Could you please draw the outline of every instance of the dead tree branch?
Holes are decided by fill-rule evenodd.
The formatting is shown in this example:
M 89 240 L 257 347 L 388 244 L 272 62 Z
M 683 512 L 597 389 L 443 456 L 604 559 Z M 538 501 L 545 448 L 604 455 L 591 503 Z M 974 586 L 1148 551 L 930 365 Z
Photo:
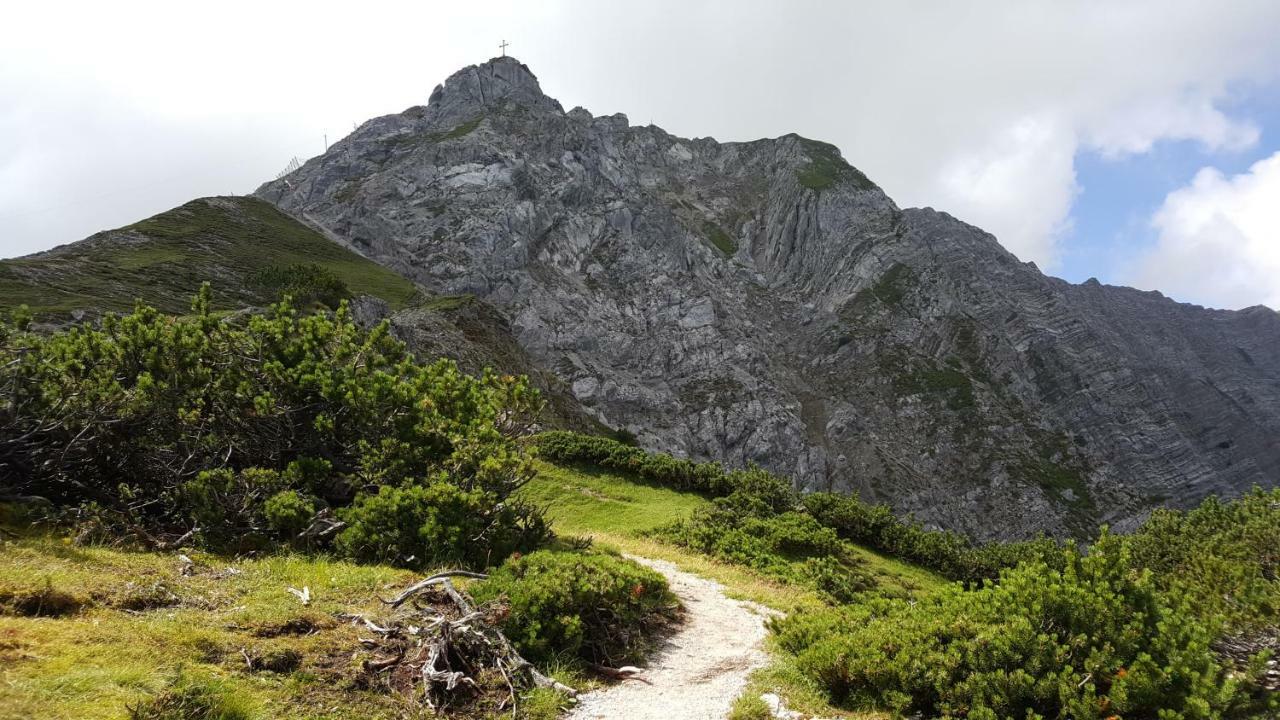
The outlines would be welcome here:
M 397 608 L 413 596 L 430 587 L 441 583 L 453 577 L 463 577 L 479 579 L 484 579 L 489 577 L 485 574 L 461 570 L 452 570 L 439 573 L 423 580 L 407 588 L 392 600 L 382 600 L 393 608 Z
M 516 703 L 519 690 L 537 687 L 551 688 L 572 697 L 577 695 L 575 690 L 543 674 L 522 657 L 502 632 L 494 615 L 486 608 L 477 609 L 467 595 L 454 586 L 451 580 L 456 577 L 485 578 L 484 574 L 458 570 L 435 574 L 408 587 L 391 600 L 383 600 L 392 613 L 390 617 L 376 621 L 362 615 L 344 616 L 375 634 L 370 638 L 360 638 L 360 645 L 370 654 L 362 663 L 363 670 L 400 693 L 416 699 L 437 712 L 472 701 L 484 691 L 478 679 L 485 670 L 501 676 L 506 686 L 501 706 Z M 414 597 L 419 601 L 403 608 Z

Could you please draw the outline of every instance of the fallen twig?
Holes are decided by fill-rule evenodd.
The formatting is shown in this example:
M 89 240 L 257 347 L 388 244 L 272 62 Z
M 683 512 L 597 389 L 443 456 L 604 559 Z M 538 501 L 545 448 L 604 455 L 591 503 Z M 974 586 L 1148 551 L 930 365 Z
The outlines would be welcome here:
M 642 669 L 634 666 L 624 666 L 616 668 L 589 662 L 588 667 L 594 671 L 604 676 L 617 681 L 635 680 L 652 685 L 650 681 L 640 675 L 643 671 Z
M 316 514 L 307 528 L 297 535 L 297 540 L 314 541 L 326 539 L 346 527 L 347 523 L 333 518 L 331 510 L 326 508 Z

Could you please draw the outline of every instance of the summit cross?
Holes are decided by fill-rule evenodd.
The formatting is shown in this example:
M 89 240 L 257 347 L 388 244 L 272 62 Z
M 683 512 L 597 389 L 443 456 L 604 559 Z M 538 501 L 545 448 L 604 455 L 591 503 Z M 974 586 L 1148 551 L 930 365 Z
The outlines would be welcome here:
M 502 52 L 502 56 L 505 57 L 505 49 L 510 45 L 504 40 L 500 44 L 500 48 Z

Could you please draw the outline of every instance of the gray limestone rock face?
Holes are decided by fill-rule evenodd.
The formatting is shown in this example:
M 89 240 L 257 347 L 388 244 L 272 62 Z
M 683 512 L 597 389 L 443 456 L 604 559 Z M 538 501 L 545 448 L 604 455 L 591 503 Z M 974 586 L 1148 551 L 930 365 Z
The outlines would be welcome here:
M 1088 534 L 1101 522 L 1129 528 L 1157 505 L 1188 506 L 1211 494 L 1236 495 L 1255 485 L 1275 485 L 1280 453 L 1280 317 L 1264 307 L 1231 313 L 1175 303 L 1157 294 L 1050 278 L 1006 252 L 991 235 L 932 209 L 901 209 L 831 146 L 795 136 L 736 143 L 674 137 L 654 126 L 634 127 L 622 116 L 595 117 L 546 97 L 528 68 L 509 57 L 459 71 L 434 91 L 427 106 L 372 120 L 292 174 L 262 186 L 256 193 L 342 243 L 441 294 L 473 294 L 501 311 L 525 354 L 560 380 L 596 420 L 631 431 L 645 447 L 736 465 L 756 463 L 793 478 L 800 488 L 854 493 L 936 525 L 987 538 Z

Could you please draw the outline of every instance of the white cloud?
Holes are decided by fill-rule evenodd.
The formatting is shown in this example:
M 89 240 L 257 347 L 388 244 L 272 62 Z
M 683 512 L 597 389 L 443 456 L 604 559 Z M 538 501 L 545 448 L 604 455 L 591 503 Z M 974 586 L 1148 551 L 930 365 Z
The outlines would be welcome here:
M 1086 144 L 1111 157 L 1148 152 L 1157 140 L 1198 140 L 1208 150 L 1240 150 L 1252 147 L 1259 139 L 1259 129 L 1248 119 L 1231 118 L 1214 107 L 1210 99 L 1205 97 L 1154 97 L 1115 108 L 1100 118 L 1092 119 L 1085 123 Z
M 1050 262 L 1056 256 L 1058 239 L 1067 229 L 1070 207 L 1077 190 L 1073 165 L 1075 142 L 1070 130 L 1048 117 L 1020 119 L 991 137 L 988 145 L 968 152 L 957 152 L 939 171 L 936 184 L 937 197 L 945 199 L 947 209 L 970 222 L 996 233 L 1022 257 L 1043 263 Z M 1022 207 L 1011 212 L 1010 197 L 1016 194 Z
M 1131 283 L 1145 289 L 1159 289 L 1175 297 L 1217 307 L 1238 308 L 1259 303 L 1280 309 L 1280 152 L 1254 164 L 1248 171 L 1229 178 L 1213 167 L 1200 170 L 1190 184 L 1169 194 L 1150 222 L 1157 233 L 1157 243 L 1141 257 L 1131 272 Z
M 1249 147 L 1259 134 L 1250 121 L 1223 110 L 1238 87 L 1275 80 L 1280 67 L 1280 3 L 1269 0 L 1206 3 L 1195 0 L 1121 0 L 1087 3 L 1016 0 L 836 3 L 819 0 L 656 0 L 629 4 L 578 0 L 452 4 L 371 0 L 362 4 L 226 1 L 212 14 L 181 3 L 20 3 L 6 12 L 6 41 L 0 45 L 0 256 L 68 241 L 202 193 L 250 190 L 296 155 L 319 153 L 322 132 L 332 139 L 358 121 L 424 101 L 432 87 L 455 69 L 490 57 L 503 37 L 566 107 L 582 105 L 597 113 L 627 112 L 637 124 L 652 121 L 675 133 L 738 141 L 795 132 L 832 142 L 902 205 L 930 205 L 985 227 L 1022 258 L 1052 270 L 1077 191 L 1073 159 L 1082 148 L 1115 155 L 1145 152 L 1162 139 L 1194 140 L 1216 150 Z M 125 200 L 98 199 L 101 189 Z

